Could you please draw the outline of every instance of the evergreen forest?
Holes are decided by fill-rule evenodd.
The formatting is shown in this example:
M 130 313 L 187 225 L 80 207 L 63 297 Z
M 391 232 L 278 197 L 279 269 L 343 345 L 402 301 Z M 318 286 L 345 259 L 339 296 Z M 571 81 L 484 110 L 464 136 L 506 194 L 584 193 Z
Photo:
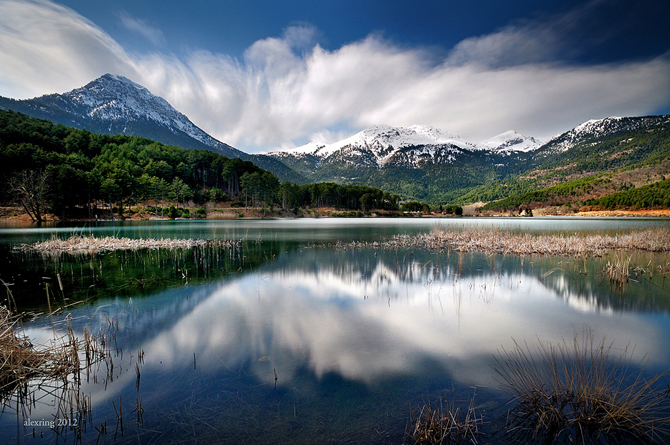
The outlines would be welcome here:
M 105 211 L 113 218 L 119 218 L 132 205 L 143 203 L 156 213 L 166 217 L 189 216 L 187 204 L 203 205 L 208 202 L 231 201 L 239 206 L 281 206 L 284 210 L 315 206 L 329 206 L 356 211 L 376 209 L 397 210 L 400 198 L 373 187 L 330 183 L 298 184 L 287 181 L 281 184 L 276 175 L 262 169 L 251 162 L 197 149 L 186 149 L 135 136 L 97 134 L 34 118 L 16 112 L 0 110 L 0 180 L 3 184 L 0 199 L 4 203 L 19 203 L 34 221 L 42 221 L 48 212 L 64 219 L 93 217 Z M 164 203 L 170 203 L 171 207 L 166 215 Z M 197 216 L 204 216 L 202 206 Z

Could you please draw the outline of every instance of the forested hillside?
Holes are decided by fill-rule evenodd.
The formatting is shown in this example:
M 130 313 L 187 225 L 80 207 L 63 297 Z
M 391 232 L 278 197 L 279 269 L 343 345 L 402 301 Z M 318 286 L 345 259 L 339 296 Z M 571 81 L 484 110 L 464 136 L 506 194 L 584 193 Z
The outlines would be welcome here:
M 533 155 L 533 161 L 538 167 L 503 181 L 496 181 L 473 189 L 461 197 L 460 202 L 490 201 L 484 209 L 497 210 L 509 210 L 524 205 L 538 207 L 568 203 L 584 204 L 588 200 L 598 199 L 611 194 L 665 180 L 666 175 L 670 174 L 670 128 L 665 119 L 658 118 L 652 121 L 652 125 L 639 129 L 620 131 L 606 137 L 595 135 L 583 138 L 579 143 L 564 151 L 557 152 L 555 144 L 546 144 Z
M 129 204 L 152 200 L 154 205 L 168 201 L 185 206 L 189 202 L 199 204 L 212 200 L 243 200 L 258 205 L 281 204 L 286 207 L 298 207 L 306 205 L 337 205 L 354 210 L 370 208 L 397 208 L 398 199 L 371 187 L 346 187 L 329 184 L 298 185 L 288 182 L 281 184 L 276 176 L 247 161 L 233 159 L 208 151 L 170 146 L 148 139 L 134 136 L 97 134 L 55 124 L 46 120 L 31 118 L 20 113 L 0 111 L 0 177 L 3 183 L 1 200 L 19 202 L 35 221 L 41 221 L 47 211 L 61 217 L 92 217 L 97 208 L 107 206 L 111 212 L 117 206 L 117 216 Z

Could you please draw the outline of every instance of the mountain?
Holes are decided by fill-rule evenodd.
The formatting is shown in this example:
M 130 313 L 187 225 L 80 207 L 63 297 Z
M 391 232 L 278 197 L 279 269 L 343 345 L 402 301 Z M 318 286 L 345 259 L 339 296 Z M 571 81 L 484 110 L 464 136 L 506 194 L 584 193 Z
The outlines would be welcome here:
M 584 143 L 593 142 L 619 134 L 628 133 L 647 129 L 668 123 L 670 117 L 666 116 L 646 116 L 642 117 L 610 117 L 602 119 L 595 119 L 587 121 L 564 133 L 556 136 L 546 143 L 538 153 L 545 156 L 552 154 L 565 152 Z
M 213 138 L 191 122 L 187 117 L 172 107 L 166 100 L 151 93 L 145 88 L 122 76 L 106 74 L 84 86 L 63 94 L 51 94 L 28 100 L 17 100 L 0 98 L 0 107 L 24 113 L 34 117 L 49 119 L 53 122 L 98 133 L 139 135 L 167 144 L 214 151 L 229 157 L 240 157 L 242 152 Z
M 415 126 L 407 128 L 383 126 L 371 127 L 349 138 L 330 144 L 311 143 L 294 149 L 269 153 L 310 180 L 368 184 L 400 195 L 405 199 L 415 199 L 435 203 L 490 201 L 559 185 L 572 181 L 583 181 L 574 186 L 560 188 L 559 193 L 568 193 L 573 201 L 583 194 L 573 187 L 590 188 L 592 194 L 584 197 L 590 199 L 630 186 L 638 186 L 661 179 L 670 172 L 670 116 L 647 116 L 643 117 L 615 117 L 587 121 L 543 144 L 536 139 L 510 131 L 478 143 L 471 143 L 449 132 L 429 127 Z M 604 174 L 611 175 L 607 181 L 597 179 L 598 187 L 584 185 L 587 178 Z M 554 199 L 565 202 L 567 198 Z
M 448 131 L 428 126 L 396 127 L 380 125 L 368 128 L 346 139 L 330 144 L 310 143 L 297 148 L 268 153 L 311 181 L 330 181 L 371 185 L 400 195 L 406 199 L 426 200 L 432 202 L 448 202 L 468 189 L 518 172 L 533 151 L 541 145 L 537 140 L 511 131 L 480 143 L 469 142 Z
M 97 133 L 134 135 L 185 148 L 209 150 L 231 158 L 239 158 L 253 162 L 262 168 L 273 172 L 282 180 L 289 179 L 296 182 L 304 182 L 304 178 L 296 174 L 276 159 L 262 155 L 250 155 L 239 150 L 214 138 L 198 127 L 161 97 L 154 95 L 145 88 L 122 76 L 106 74 L 84 86 L 62 94 L 51 94 L 27 100 L 18 100 L 0 97 L 0 109 L 17 111 L 33 117 L 48 119 L 57 123 Z
M 592 200 L 632 188 L 644 187 L 665 179 L 670 173 L 670 116 L 646 116 L 642 117 L 614 117 L 588 121 L 552 139 L 529 154 L 526 170 L 510 177 L 475 187 L 459 198 L 465 202 L 506 200 L 487 206 L 491 209 L 514 207 L 522 204 L 540 207 L 557 203 L 571 203 L 576 205 L 587 200 Z
M 321 144 L 312 142 L 296 148 L 272 152 L 269 154 L 283 159 L 311 157 L 323 160 L 332 156 L 354 162 L 358 159 L 381 168 L 396 161 L 401 153 L 406 165 L 418 166 L 429 159 L 437 162 L 441 159 L 449 162 L 454 157 L 440 156 L 446 152 L 457 153 L 462 150 L 500 152 L 533 151 L 542 144 L 534 138 L 524 136 L 514 131 L 509 131 L 477 144 L 463 140 L 457 135 L 435 127 L 415 125 L 409 128 L 380 125 L 368 128 L 346 139 L 330 144 Z
M 492 150 L 499 151 L 507 151 L 511 152 L 516 151 L 521 151 L 526 152 L 533 151 L 539 148 L 542 144 L 541 142 L 533 137 L 528 137 L 520 134 L 512 130 L 493 137 L 484 141 L 480 142 L 480 145 Z
M 199 128 L 162 98 L 153 95 L 145 88 L 121 76 L 106 74 L 83 87 L 63 94 L 53 94 L 26 100 L 0 99 L 0 107 L 99 133 L 119 133 L 146 137 L 176 146 L 211 150 L 232 158 L 247 160 L 277 175 L 280 179 L 299 183 L 328 182 L 369 185 L 399 195 L 404 199 L 420 200 L 436 204 L 459 202 L 490 201 L 620 169 L 629 168 L 652 162 L 668 162 L 670 116 L 616 117 L 587 121 L 543 144 L 534 138 L 510 131 L 478 143 L 467 141 L 448 131 L 428 126 L 396 127 L 380 125 L 371 127 L 343 140 L 329 144 L 311 143 L 293 149 L 252 156 L 215 139 Z M 655 167 L 651 173 L 666 174 Z

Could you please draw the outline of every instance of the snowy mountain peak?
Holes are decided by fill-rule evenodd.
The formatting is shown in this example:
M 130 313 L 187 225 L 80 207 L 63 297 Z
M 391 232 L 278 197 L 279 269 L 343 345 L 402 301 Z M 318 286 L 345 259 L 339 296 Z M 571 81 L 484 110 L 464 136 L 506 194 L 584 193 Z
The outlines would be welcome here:
M 45 98 L 55 98 L 53 105 L 63 111 L 76 115 L 79 119 L 90 120 L 101 123 L 110 132 L 129 133 L 137 133 L 139 128 L 153 125 L 155 129 L 147 132 L 166 143 L 182 143 L 184 136 L 191 138 L 209 148 L 229 156 L 237 157 L 241 152 L 215 139 L 195 125 L 184 115 L 171 106 L 166 100 L 153 94 L 147 89 L 125 77 L 108 73 L 82 87 L 60 95 L 45 96 Z M 162 138 L 157 135 L 161 132 L 174 135 Z
M 459 136 L 447 131 L 433 127 L 417 125 L 409 127 L 395 127 L 387 125 L 377 125 L 368 128 L 350 137 L 331 144 L 322 144 L 313 142 L 291 149 L 277 151 L 273 154 L 282 155 L 303 155 L 307 154 L 320 157 L 327 157 L 345 148 L 354 148 L 370 150 L 377 153 L 384 152 L 387 157 L 389 153 L 407 147 L 437 145 L 451 145 L 472 150 L 479 149 L 476 145 L 462 140 Z
M 518 133 L 517 131 L 510 130 L 481 142 L 480 145 L 481 145 L 491 150 L 502 151 L 521 151 L 525 152 L 532 151 L 540 147 L 543 144 L 538 140 L 532 137 L 528 137 Z
M 63 98 L 68 99 L 73 103 L 82 107 L 82 111 L 92 118 L 115 121 L 147 119 L 164 126 L 174 128 L 186 133 L 203 143 L 206 138 L 206 134 L 190 122 L 187 117 L 176 110 L 164 99 L 154 95 L 145 88 L 122 76 L 106 74 L 82 87 L 63 94 Z
M 562 134 L 556 136 L 549 141 L 546 145 L 548 150 L 552 152 L 564 152 L 575 146 L 588 140 L 600 138 L 622 132 L 634 131 L 657 124 L 662 123 L 666 117 L 660 116 L 648 116 L 637 118 L 611 117 L 600 119 L 595 119 L 589 120 Z
M 381 144 L 387 148 L 390 147 L 396 149 L 412 146 L 425 145 L 448 144 L 458 145 L 467 143 L 454 134 L 444 130 L 428 126 L 415 125 L 410 127 L 394 127 L 386 125 L 380 125 L 371 127 L 339 143 L 348 142 L 345 145 L 357 142 L 363 142 L 368 145 Z

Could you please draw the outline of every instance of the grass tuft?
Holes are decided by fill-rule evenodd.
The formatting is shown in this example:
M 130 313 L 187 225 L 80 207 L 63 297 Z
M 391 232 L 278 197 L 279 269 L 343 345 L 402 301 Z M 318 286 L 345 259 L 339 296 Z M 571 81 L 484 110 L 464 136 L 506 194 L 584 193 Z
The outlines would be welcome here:
M 429 399 L 418 412 L 411 410 L 411 417 L 405 434 L 406 442 L 419 445 L 440 444 L 476 444 L 483 434 L 480 430 L 483 421 L 476 411 L 474 405 L 474 395 L 468 408 L 464 413 L 451 402 L 446 408 L 440 399 L 440 407 L 433 407 Z
M 586 333 L 581 340 L 576 334 L 572 342 L 564 341 L 558 345 L 542 344 L 532 349 L 526 344 L 524 348 L 516 342 L 512 351 L 503 350 L 498 352 L 496 370 L 501 379 L 502 389 L 512 396 L 513 407 L 508 412 L 506 431 L 507 437 L 517 442 L 546 443 L 616 444 L 663 442 L 667 438 L 670 419 L 667 412 L 666 399 L 659 382 L 668 372 L 645 379 L 642 363 L 634 363 L 628 347 L 616 353 L 612 343 L 594 342 L 592 334 Z

